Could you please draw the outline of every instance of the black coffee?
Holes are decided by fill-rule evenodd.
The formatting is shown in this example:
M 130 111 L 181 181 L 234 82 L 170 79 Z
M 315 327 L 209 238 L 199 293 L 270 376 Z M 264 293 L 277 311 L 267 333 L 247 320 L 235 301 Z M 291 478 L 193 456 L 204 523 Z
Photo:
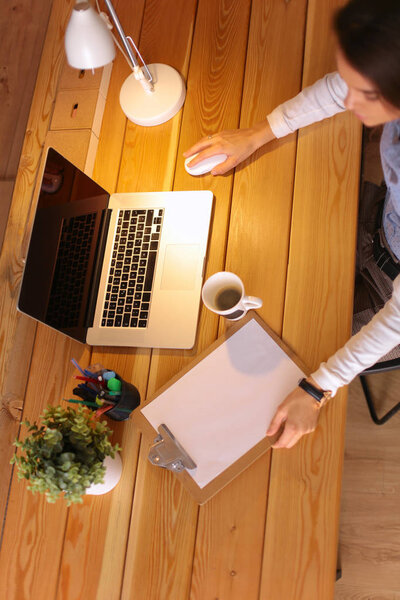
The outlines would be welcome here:
M 220 291 L 219 291 L 215 299 L 215 303 L 217 310 L 223 311 L 229 309 L 233 307 L 238 303 L 241 298 L 241 293 L 238 289 L 232 288 L 226 288 Z

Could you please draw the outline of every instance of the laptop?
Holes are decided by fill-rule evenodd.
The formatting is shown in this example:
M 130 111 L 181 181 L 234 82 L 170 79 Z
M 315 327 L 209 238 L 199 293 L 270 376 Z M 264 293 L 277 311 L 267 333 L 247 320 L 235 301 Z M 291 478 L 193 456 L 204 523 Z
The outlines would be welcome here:
M 77 340 L 92 345 L 191 349 L 195 342 L 202 285 L 213 202 L 212 191 L 155 192 L 149 193 L 116 193 L 111 195 L 52 148 L 49 148 L 44 168 L 37 207 L 17 306 L 20 311 Z

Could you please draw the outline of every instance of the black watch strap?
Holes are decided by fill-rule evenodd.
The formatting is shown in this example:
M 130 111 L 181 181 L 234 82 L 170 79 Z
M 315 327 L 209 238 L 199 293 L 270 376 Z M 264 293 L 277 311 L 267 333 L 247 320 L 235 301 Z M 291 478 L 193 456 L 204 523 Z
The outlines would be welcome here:
M 309 394 L 316 400 L 321 403 L 322 401 L 325 397 L 325 393 L 310 383 L 304 378 L 299 381 L 298 385 L 305 391 Z

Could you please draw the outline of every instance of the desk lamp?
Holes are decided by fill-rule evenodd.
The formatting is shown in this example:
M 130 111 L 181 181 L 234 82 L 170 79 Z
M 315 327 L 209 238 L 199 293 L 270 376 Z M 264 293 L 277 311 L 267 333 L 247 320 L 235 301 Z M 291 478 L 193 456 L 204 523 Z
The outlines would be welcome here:
M 120 101 L 121 107 L 127 118 L 138 125 L 147 126 L 154 126 L 167 121 L 175 115 L 181 108 L 185 99 L 186 92 L 184 83 L 180 74 L 170 66 L 157 63 L 146 66 L 131 37 L 125 35 L 114 8 L 110 0 L 104 0 L 113 23 L 119 35 L 123 49 L 111 32 L 112 26 L 106 13 L 100 12 L 98 0 L 96 0 L 98 12 L 86 1 L 79 0 L 75 5 L 65 33 L 65 47 L 68 64 L 73 67 L 79 69 L 92 69 L 101 67 L 111 62 L 115 56 L 115 48 L 113 39 L 124 55 L 133 72 L 124 82 L 120 91 Z M 141 60 L 141 66 L 134 53 L 133 48 Z

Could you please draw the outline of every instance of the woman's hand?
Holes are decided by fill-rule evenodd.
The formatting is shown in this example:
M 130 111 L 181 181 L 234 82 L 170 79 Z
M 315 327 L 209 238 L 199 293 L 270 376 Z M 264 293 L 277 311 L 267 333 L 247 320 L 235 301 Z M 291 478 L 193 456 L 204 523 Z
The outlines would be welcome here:
M 194 154 L 199 153 L 197 157 L 190 162 L 188 166 L 194 166 L 203 160 L 217 154 L 227 154 L 227 159 L 212 169 L 211 175 L 222 175 L 236 166 L 247 158 L 257 149 L 275 138 L 266 119 L 250 128 L 223 131 L 208 137 L 203 138 L 184 153 L 186 159 Z
M 290 448 L 296 444 L 302 436 L 315 430 L 318 421 L 320 408 L 315 400 L 306 392 L 300 388 L 295 388 L 286 398 L 278 408 L 272 421 L 266 433 L 267 436 L 275 435 L 279 430 L 282 425 L 284 425 L 283 431 L 278 439 L 272 446 L 274 448 Z

